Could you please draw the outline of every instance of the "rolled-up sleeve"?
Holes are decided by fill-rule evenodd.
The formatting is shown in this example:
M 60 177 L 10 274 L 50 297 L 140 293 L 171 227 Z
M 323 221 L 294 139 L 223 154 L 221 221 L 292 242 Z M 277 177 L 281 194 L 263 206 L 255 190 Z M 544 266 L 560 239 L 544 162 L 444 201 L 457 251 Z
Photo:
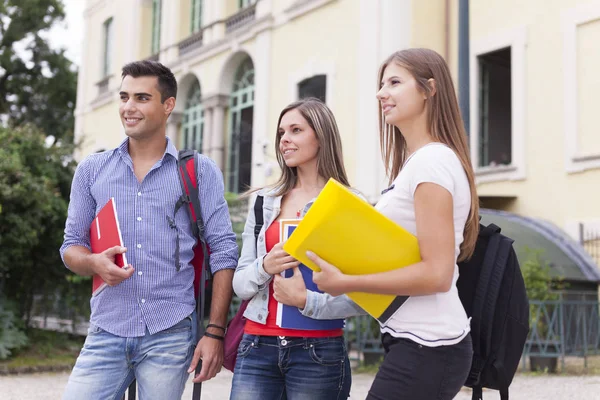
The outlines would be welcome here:
M 64 264 L 68 268 L 64 260 L 65 251 L 72 246 L 82 246 L 90 249 L 90 243 L 89 230 L 94 217 L 96 207 L 96 203 L 90 191 L 90 165 L 89 158 L 85 158 L 77 167 L 72 181 L 69 206 L 68 211 L 64 234 L 64 241 L 59 251 Z
M 198 175 L 200 205 L 205 227 L 205 238 L 210 250 L 210 259 L 211 271 L 215 273 L 220 270 L 225 269 L 235 269 L 237 264 L 238 254 L 238 247 L 236 241 L 236 237 L 233 231 L 227 203 L 224 197 L 224 185 L 222 173 L 211 159 L 203 156 L 199 156 L 199 177 Z

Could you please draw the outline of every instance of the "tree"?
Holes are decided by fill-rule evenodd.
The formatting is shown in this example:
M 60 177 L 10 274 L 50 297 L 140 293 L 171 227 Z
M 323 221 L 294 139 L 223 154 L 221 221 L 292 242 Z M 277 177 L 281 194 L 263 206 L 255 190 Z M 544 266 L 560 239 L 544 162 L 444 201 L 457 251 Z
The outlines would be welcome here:
M 18 128 L 0 127 L 0 202 L 2 209 L 0 220 L 0 284 L 3 294 L 13 305 L 17 319 L 24 319 L 27 325 L 32 313 L 43 315 L 50 310 L 58 317 L 71 318 L 78 316 L 86 316 L 89 312 L 90 280 L 71 274 L 62 264 L 58 250 L 62 243 L 72 177 L 75 169 L 75 162 L 72 158 L 72 145 L 48 146 L 45 134 L 31 125 Z
M 42 36 L 54 25 L 65 17 L 61 0 L 0 0 L 0 118 L 12 128 L 27 123 L 33 124 L 48 135 L 54 137 L 55 141 L 62 139 L 67 142 L 72 141 L 76 92 L 76 73 L 71 62 L 65 55 L 63 50 L 53 50 Z

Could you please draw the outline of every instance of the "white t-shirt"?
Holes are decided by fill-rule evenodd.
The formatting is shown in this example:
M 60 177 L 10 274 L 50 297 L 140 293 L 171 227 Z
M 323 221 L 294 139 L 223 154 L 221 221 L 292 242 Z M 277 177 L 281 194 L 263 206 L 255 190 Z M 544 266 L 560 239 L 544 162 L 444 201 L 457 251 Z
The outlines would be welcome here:
M 393 188 L 384 193 L 376 206 L 377 210 L 416 236 L 416 225 L 414 205 L 414 194 L 418 184 L 429 182 L 439 185 L 446 189 L 453 197 L 453 206 L 455 241 L 455 263 L 453 280 L 451 288 L 448 292 L 419 296 L 411 296 L 381 328 L 381 332 L 386 332 L 395 337 L 407 338 L 425 346 L 434 347 L 458 343 L 467 335 L 470 329 L 469 321 L 458 295 L 456 284 L 459 275 L 456 260 L 460 252 L 460 246 L 463 241 L 463 233 L 471 205 L 470 187 L 466 174 L 458 157 L 453 150 L 441 143 L 431 143 L 420 148 L 408 158 L 393 184 Z

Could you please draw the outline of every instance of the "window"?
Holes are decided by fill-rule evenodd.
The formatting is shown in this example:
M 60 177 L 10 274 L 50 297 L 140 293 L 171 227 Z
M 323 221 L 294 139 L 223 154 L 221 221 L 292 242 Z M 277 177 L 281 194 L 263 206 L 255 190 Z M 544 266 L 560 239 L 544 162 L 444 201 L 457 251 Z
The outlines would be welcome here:
M 238 0 L 239 9 L 242 9 L 247 7 L 251 5 L 256 1 L 254 0 Z
M 227 174 L 227 186 L 229 192 L 240 193 L 248 189 L 251 183 L 253 122 L 254 90 L 254 67 L 251 59 L 247 58 L 238 68 L 236 72 L 230 100 L 230 121 L 229 150 Z
M 493 167 L 501 165 L 512 165 L 512 134 L 511 130 L 512 118 L 511 89 L 511 51 L 510 47 L 478 56 L 479 80 L 479 97 L 478 160 L 478 167 Z
M 526 61 L 527 27 L 521 26 L 506 30 L 496 31 L 487 36 L 472 42 L 470 50 L 470 149 L 477 183 L 526 180 L 525 146 L 526 124 Z
M 105 78 L 109 76 L 111 69 L 111 57 L 113 34 L 113 18 L 110 18 L 105 21 L 103 25 L 104 45 L 103 51 L 104 51 L 103 57 L 102 72 L 102 77 Z
M 310 97 L 316 97 L 326 103 L 326 75 L 316 75 L 301 81 L 298 85 L 298 95 L 299 99 Z
M 190 89 L 186 100 L 182 126 L 183 148 L 190 149 L 195 149 L 201 153 L 203 144 L 204 112 L 201 102 L 201 90 L 199 82 L 197 80 Z
M 152 29 L 151 50 L 151 54 L 155 54 L 159 53 L 160 49 L 161 20 L 162 6 L 162 0 L 153 0 L 152 13 Z
M 202 24 L 202 0 L 191 0 L 191 32 L 194 33 L 198 32 L 201 28 Z

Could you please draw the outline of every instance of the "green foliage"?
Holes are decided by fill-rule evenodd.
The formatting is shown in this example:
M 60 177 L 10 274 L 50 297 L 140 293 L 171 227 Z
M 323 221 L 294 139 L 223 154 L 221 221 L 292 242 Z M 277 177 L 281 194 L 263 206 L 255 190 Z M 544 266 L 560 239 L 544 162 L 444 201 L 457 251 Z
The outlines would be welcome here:
M 9 126 L 15 127 L 27 123 L 34 125 L 56 139 L 63 139 L 68 142 L 72 141 L 77 78 L 74 66 L 64 54 L 64 50 L 55 50 L 50 48 L 44 36 L 53 25 L 64 18 L 63 4 L 61 0 L 0 0 L 0 116 L 7 120 Z
M 17 326 L 19 321 L 14 312 L 5 306 L 9 303 L 4 299 L 0 298 L 0 360 L 6 359 L 11 355 L 13 351 L 17 350 L 27 344 L 27 338 L 21 329 Z
M 552 291 L 552 277 L 550 273 L 550 267 L 547 262 L 542 256 L 542 250 L 528 250 L 528 259 L 521 265 L 521 269 L 523 276 L 529 300 L 538 300 L 543 301 L 554 300 L 558 300 L 559 296 L 557 293 Z
M 546 301 L 556 301 L 560 299 L 560 295 L 558 290 L 566 288 L 566 285 L 562 279 L 552 277 L 548 263 L 543 257 L 543 250 L 528 250 L 528 259 L 521 265 L 521 269 L 529 300 Z M 552 309 L 554 305 L 548 305 L 545 307 L 535 304 L 530 304 L 530 327 L 535 326 L 540 337 L 545 339 L 549 333 L 547 317 L 547 313 L 541 311 Z
M 247 198 L 240 196 L 237 194 L 229 192 L 226 192 L 224 196 L 227 202 L 229 210 L 233 230 L 236 235 L 236 238 L 239 250 L 241 253 L 242 241 L 241 236 L 243 232 L 245 225 L 247 214 L 247 209 L 248 203 Z
M 65 333 L 36 329 L 30 329 L 28 332 L 29 341 L 27 345 L 14 352 L 13 356 L 8 361 L 0 362 L 0 370 L 4 369 L 12 372 L 27 371 L 30 367 L 51 367 L 47 369 L 54 370 L 61 369 L 70 370 L 74 364 L 85 339 L 83 336 L 73 335 Z
M 58 309 L 57 317 L 72 318 L 78 314 L 88 315 L 89 281 L 71 279 L 72 275 L 62 264 L 58 250 L 62 243 L 72 176 L 76 165 L 71 156 L 74 149 L 70 146 L 47 146 L 44 134 L 30 125 L 14 129 L 0 127 L 0 202 L 2 209 L 0 216 L 0 246 L 3 250 L 0 254 L 0 287 L 8 299 L 19 305 L 15 311 L 18 318 L 24 318 L 27 325 L 32 314 L 42 315 Z

